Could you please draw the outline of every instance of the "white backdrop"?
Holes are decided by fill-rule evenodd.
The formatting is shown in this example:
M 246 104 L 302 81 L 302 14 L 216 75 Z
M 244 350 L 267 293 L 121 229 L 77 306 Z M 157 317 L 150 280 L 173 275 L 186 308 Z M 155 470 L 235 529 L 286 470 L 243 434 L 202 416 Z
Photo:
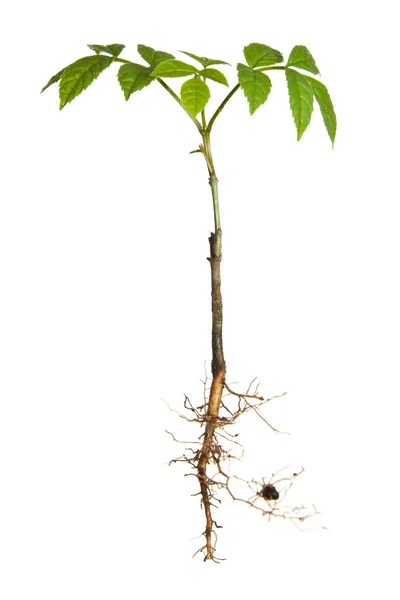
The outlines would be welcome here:
M 197 5 L 180 1 L 144 3 L 73 0 L 66 5 L 42 0 L 3 7 L 2 159 L 0 241 L 1 308 L 0 539 L 2 570 L 0 588 L 3 599 L 126 599 L 136 597 L 203 598 L 205 594 L 235 598 L 273 595 L 280 598 L 398 597 L 396 551 L 399 529 L 396 511 L 398 492 L 399 311 L 398 158 L 398 86 L 392 62 L 398 37 L 392 3 L 295 1 L 238 3 L 206 1 Z M 90 53 L 85 44 L 125 43 L 123 57 L 138 61 L 137 42 L 174 53 L 181 49 L 231 62 L 224 72 L 234 86 L 236 62 L 243 61 L 242 48 L 251 42 L 266 43 L 288 55 L 294 44 L 305 44 L 313 54 L 332 97 L 338 117 L 338 136 L 333 152 L 317 107 L 310 126 L 298 144 L 282 72 L 273 73 L 273 90 L 265 106 L 249 117 L 246 99 L 238 92 L 215 124 L 213 150 L 219 182 L 224 241 L 223 282 L 228 379 L 241 388 L 258 375 L 264 396 L 289 392 L 269 408 L 268 419 L 292 435 L 279 437 L 252 419 L 245 422 L 241 439 L 246 446 L 243 475 L 258 478 L 291 463 L 306 469 L 293 494 L 293 502 L 314 502 L 323 513 L 316 524 L 329 527 L 301 533 L 288 523 L 270 523 L 226 498 L 217 516 L 221 529 L 218 555 L 229 559 L 219 566 L 192 558 L 204 527 L 194 480 L 167 462 L 182 451 L 164 432 L 165 428 L 188 440 L 195 435 L 161 400 L 180 411 L 184 393 L 201 402 L 204 361 L 210 361 L 210 308 L 208 238 L 212 225 L 212 204 L 203 157 L 188 154 L 200 141 L 192 123 L 160 86 L 152 85 L 125 102 L 113 66 L 60 113 L 56 86 L 38 95 L 48 78 L 66 65 Z M 211 104 L 216 107 L 227 91 L 214 83 Z

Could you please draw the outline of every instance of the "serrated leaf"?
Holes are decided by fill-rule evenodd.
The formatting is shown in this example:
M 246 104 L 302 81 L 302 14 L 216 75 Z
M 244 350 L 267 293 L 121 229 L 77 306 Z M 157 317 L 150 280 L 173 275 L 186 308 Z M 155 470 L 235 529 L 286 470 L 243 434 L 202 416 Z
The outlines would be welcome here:
M 103 71 L 113 62 L 113 58 L 102 55 L 93 55 L 95 56 L 84 57 L 69 65 L 64 71 L 61 77 L 59 89 L 60 105 L 60 110 L 68 103 L 76 97 L 92 83 L 99 75 Z
M 131 94 L 144 88 L 154 81 L 154 80 L 151 76 L 152 67 L 146 67 L 142 65 L 130 62 L 122 65 L 118 72 L 118 79 L 126 100 L 130 98 Z
M 256 43 L 252 43 L 244 48 L 244 54 L 246 61 L 251 68 L 257 67 L 268 66 L 283 62 L 283 55 L 278 51 L 270 47 L 263 44 Z
M 188 64 L 178 60 L 167 60 L 157 65 L 154 70 L 152 74 L 153 77 L 181 77 L 195 74 L 199 71 L 195 66 Z
M 216 59 L 210 59 L 206 57 L 200 57 L 194 54 L 184 51 L 180 51 L 180 52 L 185 54 L 198 61 L 205 68 L 212 65 L 219 64 L 229 65 L 231 64 L 224 61 Z
M 333 145 L 335 140 L 337 125 L 337 121 L 334 107 L 327 89 L 321 82 L 309 76 L 305 76 L 312 88 L 314 95 L 319 105 L 322 116 L 329 136 Z
M 125 47 L 125 45 L 121 44 L 100 45 L 92 44 L 87 46 L 98 54 L 104 52 L 108 54 L 110 54 L 115 57 L 118 57 L 121 52 Z
M 306 47 L 301 45 L 296 45 L 292 50 L 288 59 L 287 66 L 292 66 L 306 70 L 314 74 L 319 74 L 319 71 L 317 67 L 314 59 L 309 51 Z
M 137 47 L 138 52 L 143 59 L 151 65 L 154 66 L 164 61 L 176 58 L 173 55 L 163 51 L 157 51 L 150 47 L 140 44 Z
M 182 85 L 180 93 L 183 106 L 192 117 L 194 117 L 204 109 L 210 97 L 210 91 L 207 85 L 198 77 L 193 77 L 187 81 Z
M 256 110 L 266 101 L 272 87 L 270 78 L 264 73 L 254 70 L 246 65 L 239 63 L 237 66 L 239 83 L 248 101 L 250 113 L 252 116 Z
M 56 74 L 50 78 L 46 85 L 42 88 L 41 93 L 49 87 L 60 80 L 60 79 L 67 67 L 65 67 Z
M 216 69 L 210 68 L 206 68 L 201 71 L 198 73 L 202 76 L 217 82 L 227 86 L 229 86 L 229 84 L 224 74 L 218 70 Z
M 286 77 L 288 86 L 290 105 L 297 131 L 297 140 L 299 141 L 310 122 L 313 108 L 313 90 L 307 79 L 307 77 L 296 71 L 286 67 Z

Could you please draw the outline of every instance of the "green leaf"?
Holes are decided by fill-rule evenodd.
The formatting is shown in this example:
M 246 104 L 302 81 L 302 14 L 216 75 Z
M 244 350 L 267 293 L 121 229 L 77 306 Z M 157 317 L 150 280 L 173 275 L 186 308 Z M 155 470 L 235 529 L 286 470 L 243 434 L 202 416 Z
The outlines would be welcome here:
M 122 65 L 118 72 L 118 79 L 126 100 L 130 98 L 131 94 L 144 88 L 155 80 L 150 76 L 152 69 L 151 67 L 146 67 L 142 65 L 130 62 Z
M 227 86 L 229 86 L 229 84 L 224 74 L 218 70 L 216 69 L 210 68 L 206 68 L 201 71 L 198 73 L 202 76 Z
M 335 111 L 330 96 L 326 87 L 319 81 L 309 76 L 305 76 L 312 88 L 315 97 L 319 105 L 322 116 L 329 136 L 332 142 L 332 146 L 333 146 L 336 134 L 337 122 Z
M 294 70 L 287 68 L 286 73 L 291 111 L 293 115 L 297 131 L 297 140 L 299 141 L 310 122 L 313 108 L 313 89 L 308 81 L 306 76 Z
M 193 77 L 187 81 L 182 85 L 180 93 L 183 106 L 192 117 L 194 117 L 204 109 L 210 97 L 210 91 L 207 85 L 198 77 Z
M 181 77 L 185 76 L 192 75 L 198 72 L 198 69 L 192 65 L 183 62 L 178 60 L 167 60 L 157 65 L 154 70 L 152 74 L 153 77 Z
M 287 66 L 291 66 L 303 69 L 308 71 L 314 74 L 319 74 L 319 71 L 317 67 L 314 59 L 309 51 L 306 47 L 301 45 L 296 45 L 292 50 L 288 59 Z
M 256 43 L 252 43 L 244 48 L 244 54 L 246 61 L 251 68 L 259 67 L 272 65 L 283 62 L 283 55 L 278 51 L 270 47 L 263 44 Z
M 215 59 L 210 59 L 206 57 L 200 57 L 194 54 L 184 51 L 179 51 L 189 56 L 199 62 L 205 68 L 211 65 L 220 64 L 229 65 L 231 64 L 224 61 Z
M 254 70 L 246 65 L 239 63 L 237 66 L 239 83 L 248 101 L 250 113 L 252 116 L 256 110 L 266 101 L 272 86 L 270 79 L 267 75 L 259 71 Z
M 92 44 L 93 45 L 88 45 L 89 48 L 98 54 L 103 52 L 104 53 L 110 54 L 115 57 L 118 57 L 121 52 L 125 47 L 125 45 L 121 44 L 100 45 Z
M 59 89 L 60 103 L 60 110 L 68 103 L 76 97 L 92 83 L 99 75 L 105 69 L 113 62 L 113 58 L 101 54 L 82 58 L 73 63 L 66 68 L 61 77 Z
M 50 78 L 46 85 L 42 88 L 41 93 L 49 87 L 60 80 L 60 79 L 67 67 L 65 67 L 56 74 Z
M 157 51 L 150 47 L 140 44 L 137 47 L 138 52 L 143 59 L 151 65 L 154 66 L 164 61 L 175 58 L 173 55 L 163 51 Z

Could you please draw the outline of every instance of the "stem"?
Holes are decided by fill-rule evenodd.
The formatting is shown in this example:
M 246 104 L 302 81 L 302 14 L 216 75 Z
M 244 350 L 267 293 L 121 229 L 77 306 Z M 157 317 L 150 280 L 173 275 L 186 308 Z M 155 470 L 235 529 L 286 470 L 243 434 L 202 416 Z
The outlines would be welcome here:
M 206 125 L 207 127 L 206 122 L 205 112 L 204 110 L 202 111 L 201 112 L 202 125 L 203 131 L 206 130 Z
M 212 191 L 213 204 L 214 216 L 214 220 L 215 234 L 221 228 L 219 206 L 218 195 L 218 179 L 217 179 L 213 162 L 210 140 L 210 133 L 208 129 L 202 133 L 203 141 L 203 151 L 206 161 L 209 173 L 209 181 Z
M 220 220 L 219 206 L 218 197 L 218 180 L 215 175 L 210 177 L 209 183 L 212 189 L 214 216 L 215 232 L 221 229 Z
M 212 382 L 208 402 L 203 441 L 197 464 L 197 473 L 206 520 L 205 536 L 206 540 L 205 549 L 205 560 L 215 560 L 214 554 L 213 535 L 215 522 L 213 519 L 211 510 L 213 497 L 207 471 L 208 464 L 213 461 L 216 445 L 215 432 L 219 425 L 219 414 L 226 375 L 226 364 L 224 359 L 222 330 L 223 318 L 223 307 L 221 289 L 221 275 L 220 268 L 222 256 L 222 234 L 219 209 L 218 194 L 218 180 L 215 172 L 211 150 L 209 129 L 203 132 L 203 152 L 209 172 L 209 181 L 212 192 L 215 230 L 209 237 L 210 251 L 212 313 Z
M 216 377 L 223 373 L 223 379 L 222 383 L 223 385 L 226 371 L 223 348 L 222 326 L 223 322 L 223 307 L 221 289 L 221 279 L 220 268 L 222 257 L 222 230 L 219 228 L 215 233 L 211 233 L 209 240 L 210 244 L 210 262 L 211 268 L 212 298 L 212 369 L 213 379 L 209 403 L 209 414 L 213 413 L 213 416 L 218 416 L 221 396 L 215 403 L 215 413 L 212 405 L 212 390 Z

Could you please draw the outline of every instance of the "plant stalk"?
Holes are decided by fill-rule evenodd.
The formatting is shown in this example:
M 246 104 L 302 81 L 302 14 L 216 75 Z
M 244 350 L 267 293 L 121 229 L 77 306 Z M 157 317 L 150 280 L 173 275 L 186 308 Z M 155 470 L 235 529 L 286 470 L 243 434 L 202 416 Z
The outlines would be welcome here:
M 218 181 L 215 171 L 212 157 L 210 141 L 210 132 L 206 130 L 203 134 L 203 153 L 205 157 L 209 173 L 209 181 L 212 191 L 215 231 L 209 236 L 210 251 L 211 283 L 212 313 L 212 379 L 205 422 L 206 422 L 202 448 L 199 456 L 197 468 L 203 506 L 206 518 L 205 536 L 206 540 L 205 551 L 205 560 L 214 558 L 215 543 L 212 538 L 215 522 L 211 514 L 212 494 L 207 473 L 207 466 L 211 462 L 216 451 L 215 431 L 219 425 L 219 413 L 226 375 L 226 366 L 224 357 L 222 329 L 223 319 L 223 308 L 221 288 L 221 273 L 220 269 L 222 256 L 222 232 L 220 220 L 218 197 Z

